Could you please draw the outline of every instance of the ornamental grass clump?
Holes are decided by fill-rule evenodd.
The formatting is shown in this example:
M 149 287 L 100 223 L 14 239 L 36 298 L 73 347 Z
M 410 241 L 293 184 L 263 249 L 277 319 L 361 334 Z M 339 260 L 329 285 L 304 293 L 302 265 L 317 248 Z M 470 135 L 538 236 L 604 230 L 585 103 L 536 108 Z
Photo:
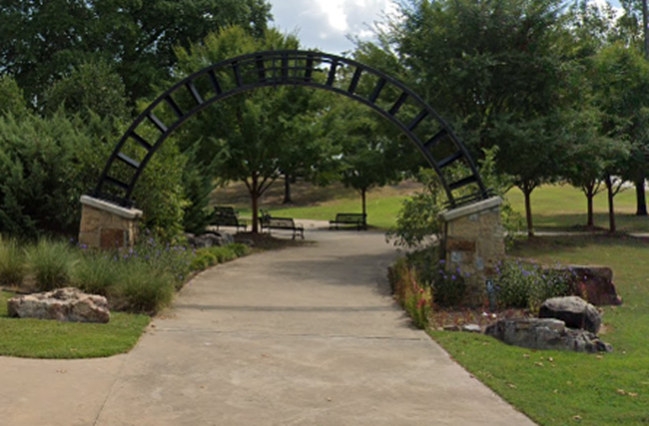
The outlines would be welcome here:
M 145 263 L 141 262 L 125 262 L 120 269 L 120 274 L 119 283 L 116 288 L 118 296 L 120 307 L 125 310 L 133 312 L 153 314 L 159 311 L 170 303 L 175 292 L 175 281 L 172 275 L 159 269 L 153 269 Z
M 79 257 L 66 242 L 42 239 L 37 244 L 27 247 L 26 254 L 27 262 L 35 278 L 36 286 L 39 291 L 49 291 L 58 288 L 64 287 L 70 283 L 74 268 L 79 261 Z
M 163 243 L 159 241 L 148 232 L 135 247 L 120 249 L 117 256 L 120 261 L 130 263 L 143 263 L 159 273 L 165 273 L 171 276 L 177 289 L 181 288 L 189 275 L 192 271 L 192 259 L 196 256 L 195 251 L 180 244 Z
M 120 277 L 120 265 L 115 261 L 115 256 L 110 253 L 101 252 L 87 251 L 82 257 L 74 270 L 73 279 L 72 279 L 74 286 L 79 288 L 85 292 L 91 294 L 96 294 L 106 296 L 113 290 L 119 281 Z
M 389 268 L 388 276 L 394 296 L 397 301 L 407 312 L 416 326 L 423 329 L 428 326 L 433 304 L 433 294 L 429 285 L 419 283 L 417 274 L 413 268 L 409 266 L 408 261 L 404 258 L 400 258 L 393 266 Z
M 19 286 L 22 282 L 25 276 L 26 272 L 25 254 L 23 250 L 14 239 L 4 240 L 0 237 L 0 285 L 13 286 Z

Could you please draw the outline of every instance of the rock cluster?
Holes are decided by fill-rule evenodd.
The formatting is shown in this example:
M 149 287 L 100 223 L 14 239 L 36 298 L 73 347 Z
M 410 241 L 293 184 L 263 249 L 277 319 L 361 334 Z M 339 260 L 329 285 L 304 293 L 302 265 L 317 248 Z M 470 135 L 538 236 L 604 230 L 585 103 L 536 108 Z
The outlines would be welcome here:
M 597 309 L 591 304 L 576 296 L 571 296 L 567 297 L 558 297 L 549 299 L 544 302 L 540 308 L 538 318 L 554 318 L 563 321 L 567 327 L 574 329 L 583 329 L 589 331 L 594 334 L 598 334 L 601 324 L 601 317 Z
M 549 349 L 592 353 L 597 352 L 609 352 L 613 350 L 611 346 L 601 341 L 596 334 L 599 330 L 601 323 L 601 316 L 594 306 L 575 296 L 548 299 L 542 306 L 540 312 L 541 318 L 504 319 L 486 328 L 485 333 L 505 343 L 526 348 L 542 350 Z
M 70 322 L 81 322 L 108 323 L 110 319 L 110 313 L 106 298 L 102 296 L 85 294 L 79 289 L 70 287 L 58 289 L 53 291 L 13 297 L 8 302 L 8 313 L 10 317 L 27 318 L 46 319 Z
M 209 232 L 199 235 L 190 234 L 186 234 L 187 239 L 189 244 L 197 248 L 203 248 L 215 246 L 224 246 L 235 242 L 234 237 L 230 234 L 226 232 L 209 231 Z
M 613 347 L 601 341 L 595 334 L 588 331 L 568 328 L 563 321 L 550 318 L 525 318 L 501 320 L 486 329 L 485 334 L 492 336 L 508 344 L 538 350 L 568 350 L 591 353 L 598 352 L 611 352 Z

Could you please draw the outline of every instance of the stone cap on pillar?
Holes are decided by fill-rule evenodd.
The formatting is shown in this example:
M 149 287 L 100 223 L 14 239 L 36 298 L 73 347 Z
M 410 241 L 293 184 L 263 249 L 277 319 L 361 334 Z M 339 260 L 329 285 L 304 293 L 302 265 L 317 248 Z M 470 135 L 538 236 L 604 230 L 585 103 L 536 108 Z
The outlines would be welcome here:
M 143 214 L 142 210 L 125 208 L 115 204 L 99 199 L 87 195 L 83 195 L 80 200 L 82 204 L 99 210 L 104 211 L 123 218 L 130 220 L 134 220 L 142 216 Z
M 501 197 L 497 196 L 491 198 L 467 205 L 454 209 L 443 211 L 440 215 L 445 222 L 449 222 L 457 219 L 489 210 L 493 209 L 502 205 L 503 201 Z

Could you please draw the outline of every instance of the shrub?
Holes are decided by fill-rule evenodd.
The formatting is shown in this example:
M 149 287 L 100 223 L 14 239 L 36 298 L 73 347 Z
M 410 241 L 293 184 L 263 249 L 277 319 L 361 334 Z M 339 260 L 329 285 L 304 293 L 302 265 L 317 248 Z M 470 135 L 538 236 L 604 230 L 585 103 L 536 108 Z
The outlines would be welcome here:
M 436 303 L 441 306 L 448 307 L 454 307 L 460 305 L 466 294 L 466 284 L 463 277 L 458 268 L 455 272 L 449 272 L 445 270 L 445 261 L 441 260 L 439 263 L 439 267 L 435 278 L 432 284 Z
M 170 274 L 160 270 L 155 270 L 145 263 L 136 261 L 134 262 L 124 262 L 120 270 L 120 274 L 119 283 L 117 287 L 118 297 L 121 301 L 124 309 L 133 312 L 142 312 L 153 314 L 159 311 L 170 303 L 175 292 L 174 279 Z
M 22 282 L 26 272 L 25 257 L 24 252 L 14 239 L 11 239 L 4 241 L 0 238 L 0 285 L 20 285 Z
M 26 253 L 28 263 L 34 275 L 36 282 L 36 287 L 41 291 L 48 291 L 68 285 L 70 283 L 73 270 L 78 261 L 78 257 L 65 242 L 46 239 L 42 239 L 37 243 L 28 247 Z
M 211 247 L 210 250 L 211 253 L 216 256 L 218 263 L 224 263 L 232 260 L 237 258 L 235 251 L 229 246 L 223 246 L 221 247 Z
M 126 249 L 121 249 L 118 254 L 120 260 L 128 262 L 139 262 L 147 264 L 153 270 L 160 272 L 168 273 L 173 279 L 177 288 L 182 286 L 190 273 L 193 269 L 191 264 L 192 260 L 196 255 L 195 251 L 190 249 L 183 245 L 173 245 L 170 243 L 162 243 L 151 233 L 146 231 L 144 236 L 135 247 Z
M 197 271 L 201 271 L 209 267 L 217 264 L 218 262 L 217 256 L 209 251 L 210 250 L 206 248 L 197 250 L 196 256 L 192 261 L 190 266 L 192 270 Z
M 251 248 L 247 245 L 239 243 L 234 243 L 229 245 L 229 247 L 233 250 L 237 257 L 241 257 L 249 255 L 251 252 Z
M 425 328 L 428 324 L 433 302 L 433 295 L 429 286 L 418 282 L 417 274 L 408 263 L 405 258 L 401 258 L 396 261 L 394 265 L 388 269 L 388 277 L 392 288 L 393 294 L 398 303 L 404 308 L 418 328 Z
M 569 295 L 571 291 L 571 284 L 572 278 L 571 274 L 558 270 L 545 270 L 538 265 L 526 264 L 519 261 L 505 261 L 497 267 L 498 276 L 495 281 L 497 302 L 500 308 L 528 308 L 533 311 L 537 311 L 542 303 L 549 298 Z
M 112 255 L 107 253 L 95 252 L 89 252 L 83 256 L 74 270 L 73 280 L 73 284 L 87 293 L 108 296 L 110 290 L 114 288 L 119 281 L 120 275 L 119 271 L 121 266 Z

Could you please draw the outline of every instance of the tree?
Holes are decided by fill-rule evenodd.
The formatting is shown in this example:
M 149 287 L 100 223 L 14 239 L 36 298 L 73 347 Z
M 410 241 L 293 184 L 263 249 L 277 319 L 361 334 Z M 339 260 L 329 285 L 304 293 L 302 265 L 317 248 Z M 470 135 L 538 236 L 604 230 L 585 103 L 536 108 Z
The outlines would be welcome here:
M 61 107 L 67 112 L 73 114 L 78 113 L 87 119 L 91 111 L 103 117 L 110 117 L 111 121 L 119 121 L 128 119 L 131 115 L 127 103 L 125 87 L 119 75 L 117 75 L 109 65 L 103 62 L 97 63 L 86 63 L 74 68 L 70 74 L 55 82 L 44 94 L 44 108 L 46 113 L 51 115 Z
M 581 111 L 575 111 L 570 119 L 566 121 L 564 128 L 568 138 L 566 158 L 562 168 L 562 176 L 572 185 L 581 189 L 587 200 L 587 217 L 586 226 L 591 229 L 595 226 L 594 221 L 593 200 L 595 196 L 605 189 L 607 174 L 617 166 L 629 153 L 629 145 L 624 141 L 616 140 L 605 135 L 602 129 L 602 114 L 595 108 L 585 108 Z
M 23 97 L 23 93 L 16 83 L 14 79 L 8 76 L 0 76 L 0 115 L 11 114 L 15 116 L 24 116 L 27 112 L 27 106 Z
M 556 48 L 565 37 L 561 0 L 500 0 L 492 2 L 477 2 L 469 0 L 409 0 L 402 3 L 403 18 L 391 22 L 388 36 L 406 67 L 408 80 L 440 114 L 453 123 L 475 156 L 479 158 L 483 148 L 500 147 L 497 162 L 499 172 L 512 175 L 525 194 L 529 235 L 533 234 L 530 195 L 539 184 L 556 179 L 558 171 L 556 164 L 561 153 L 561 134 L 553 127 L 566 105 L 564 84 L 567 76 L 562 52 Z
M 174 48 L 179 45 L 187 48 L 212 32 L 233 24 L 239 24 L 257 37 L 264 33 L 270 14 L 270 5 L 263 0 L 200 0 L 180 1 L 158 0 L 98 0 L 94 1 L 72 0 L 25 1 L 21 0 L 6 0 L 0 6 L 0 37 L 3 41 L 0 51 L 0 72 L 12 75 L 26 92 L 27 99 L 41 106 L 41 96 L 53 82 L 67 75 L 76 67 L 84 63 L 104 61 L 115 65 L 115 69 L 122 79 L 131 105 L 138 99 L 152 95 L 152 86 L 168 79 L 172 68 L 176 63 Z
M 240 181 L 245 183 L 250 195 L 253 218 L 253 232 L 258 232 L 258 214 L 259 200 L 268 188 L 282 175 L 312 175 L 316 173 L 321 157 L 321 138 L 317 137 L 312 123 L 320 106 L 319 100 L 304 88 L 281 87 L 261 89 L 217 103 L 197 117 L 183 132 L 180 137 L 187 144 L 200 140 L 196 156 L 209 164 L 215 164 L 213 170 L 214 176 L 226 181 Z M 295 36 L 282 34 L 275 30 L 268 30 L 262 39 L 256 39 L 240 27 L 231 27 L 207 37 L 202 43 L 194 45 L 191 49 L 178 49 L 179 63 L 177 73 L 185 75 L 203 68 L 207 65 L 245 53 L 275 49 L 296 49 L 299 43 Z M 220 78 L 224 85 L 233 77 L 223 74 Z
M 341 182 L 347 187 L 357 190 L 361 197 L 362 214 L 367 214 L 366 196 L 370 189 L 400 180 L 402 173 L 407 167 L 404 163 L 404 150 L 395 130 L 388 122 L 362 105 L 353 102 L 345 99 L 338 102 L 328 113 L 331 124 L 329 136 L 337 147 L 339 152 L 338 167 Z
M 596 104 L 604 114 L 602 127 L 606 135 L 622 143 L 628 143 L 630 148 L 628 155 L 624 155 L 615 161 L 607 171 L 605 181 L 608 189 L 610 224 L 611 232 L 615 232 L 613 198 L 620 188 L 615 186 L 613 176 L 620 177 L 624 180 L 635 181 L 644 170 L 649 153 L 649 134 L 646 127 L 649 122 L 649 65 L 638 51 L 620 43 L 616 43 L 602 50 L 596 57 L 592 77 Z

